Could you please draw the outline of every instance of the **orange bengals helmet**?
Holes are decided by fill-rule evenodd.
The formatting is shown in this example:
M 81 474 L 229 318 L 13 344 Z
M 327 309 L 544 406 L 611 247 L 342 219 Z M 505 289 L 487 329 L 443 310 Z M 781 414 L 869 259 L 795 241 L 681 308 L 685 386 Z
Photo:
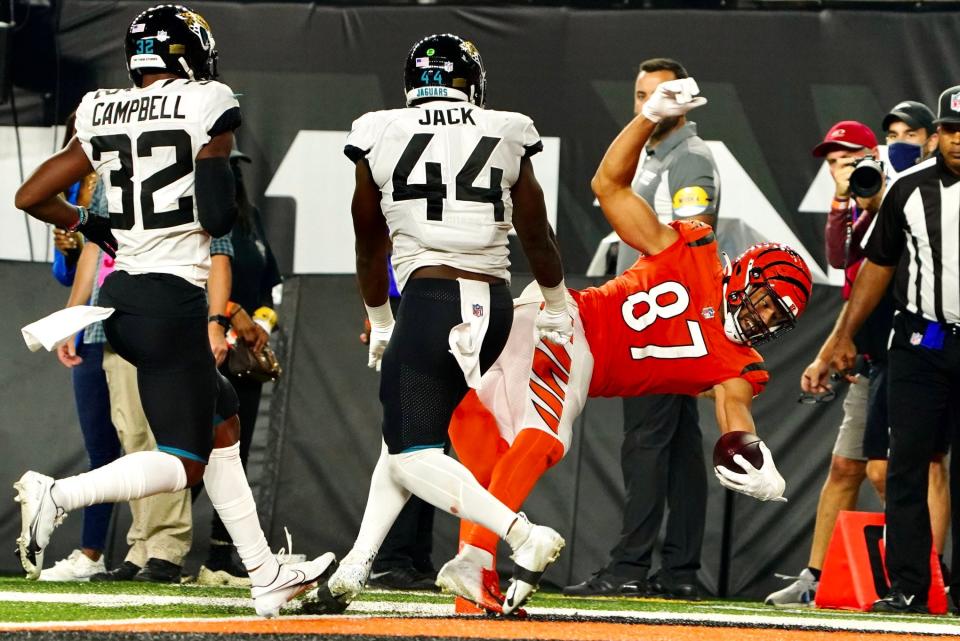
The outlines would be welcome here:
M 755 346 L 773 339 L 792 329 L 808 303 L 812 287 L 812 273 L 798 253 L 784 245 L 773 243 L 761 243 L 751 247 L 728 266 L 724 278 L 724 326 L 727 337 L 734 342 Z

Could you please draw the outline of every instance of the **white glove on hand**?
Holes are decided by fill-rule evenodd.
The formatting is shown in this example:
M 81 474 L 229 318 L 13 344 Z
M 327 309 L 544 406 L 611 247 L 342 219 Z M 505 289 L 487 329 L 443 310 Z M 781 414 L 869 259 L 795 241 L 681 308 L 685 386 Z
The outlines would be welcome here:
M 381 360 L 384 352 L 392 335 L 395 323 L 391 322 L 387 327 L 372 327 L 369 336 L 368 367 L 377 371 L 381 371 Z
M 666 81 L 659 84 L 654 92 L 643 105 L 641 112 L 644 117 L 653 122 L 660 122 L 663 118 L 681 116 L 693 109 L 707 103 L 707 98 L 698 96 L 699 88 L 694 78 L 685 78 Z
M 551 310 L 545 307 L 539 310 L 535 323 L 535 328 L 537 340 L 545 339 L 561 346 L 570 342 L 573 334 L 573 320 L 565 306 L 563 310 Z
M 779 473 L 773 461 L 771 452 L 761 440 L 759 447 L 763 456 L 763 461 L 760 469 L 756 468 L 740 454 L 734 455 L 733 460 L 744 469 L 747 473 L 738 473 L 721 466 L 717 466 L 713 469 L 718 480 L 724 487 L 747 495 L 762 501 L 771 501 L 784 502 L 788 500 L 782 496 L 785 489 L 785 481 Z
M 369 333 L 368 360 L 368 367 L 377 371 L 381 371 L 381 359 L 392 335 L 395 323 L 389 301 L 375 308 L 365 304 L 371 328 Z

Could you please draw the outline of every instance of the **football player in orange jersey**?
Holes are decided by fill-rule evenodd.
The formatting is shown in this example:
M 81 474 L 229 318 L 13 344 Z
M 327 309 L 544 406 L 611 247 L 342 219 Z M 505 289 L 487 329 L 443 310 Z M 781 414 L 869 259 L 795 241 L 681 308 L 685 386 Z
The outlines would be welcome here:
M 770 379 L 755 346 L 792 329 L 809 300 L 813 278 L 797 252 L 773 243 L 756 244 L 723 268 L 712 228 L 695 220 L 661 223 L 651 208 L 631 187 L 641 149 L 660 120 L 706 103 L 692 78 L 663 82 L 638 116 L 614 139 L 591 184 L 607 219 L 622 239 L 642 253 L 631 269 L 599 287 L 569 291 L 568 306 L 575 325 L 574 339 L 566 346 L 535 340 L 534 322 L 542 300 L 530 287 L 516 301 L 511 335 L 497 362 L 485 375 L 478 393 L 471 392 L 456 410 L 449 433 L 459 458 L 492 493 L 512 509 L 518 509 L 542 474 L 563 457 L 571 442 L 571 427 L 589 396 L 636 396 L 661 393 L 702 394 L 715 398 L 719 430 L 755 432 L 750 403 Z M 462 521 L 460 553 L 442 568 L 436 582 L 444 589 L 496 613 L 503 602 L 495 569 L 496 536 L 475 524 Z M 717 478 L 724 486 L 761 500 L 784 501 L 785 482 L 776 469 L 769 449 L 761 442 L 763 462 L 759 469 L 737 456 L 744 473 L 715 468 Z M 458 611 L 470 611 L 470 606 L 458 598 Z

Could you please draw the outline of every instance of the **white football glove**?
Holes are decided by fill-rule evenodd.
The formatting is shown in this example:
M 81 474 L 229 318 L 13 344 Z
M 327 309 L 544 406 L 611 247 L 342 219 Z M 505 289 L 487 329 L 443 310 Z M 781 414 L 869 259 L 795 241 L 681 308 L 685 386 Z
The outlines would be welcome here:
M 539 310 L 535 323 L 535 327 L 537 340 L 545 339 L 561 346 L 570 342 L 573 334 L 573 320 L 565 305 L 563 310 L 550 310 L 545 307 Z
M 365 304 L 371 327 L 369 335 L 368 356 L 368 367 L 377 371 L 381 371 L 381 359 L 392 335 L 395 323 L 391 308 L 388 302 L 375 308 Z
M 788 500 L 782 496 L 785 489 L 785 481 L 779 473 L 773 461 L 772 454 L 765 444 L 761 440 L 759 447 L 763 456 L 763 460 L 760 470 L 756 468 L 740 454 L 734 455 L 733 460 L 744 469 L 747 473 L 738 473 L 721 466 L 717 466 L 713 469 L 718 480 L 724 487 L 747 495 L 762 501 L 771 501 L 784 502 Z
M 369 336 L 368 363 L 368 367 L 377 371 L 381 371 L 381 359 L 391 337 L 395 325 L 392 321 L 387 327 L 372 327 Z
M 689 77 L 662 82 L 644 104 L 641 111 L 643 116 L 653 122 L 660 122 L 663 118 L 681 116 L 693 109 L 707 103 L 707 98 L 698 96 L 699 88 L 694 79 Z

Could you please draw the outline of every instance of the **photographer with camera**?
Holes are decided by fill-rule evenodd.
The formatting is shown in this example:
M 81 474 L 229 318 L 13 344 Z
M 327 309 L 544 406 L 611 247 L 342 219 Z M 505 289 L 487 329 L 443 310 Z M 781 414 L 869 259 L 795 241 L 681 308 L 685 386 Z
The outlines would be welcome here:
M 826 552 L 836 519 L 840 511 L 854 509 L 862 482 L 866 477 L 866 458 L 862 452 L 870 384 L 865 372 L 857 372 L 858 376 L 850 384 L 843 402 L 844 413 L 832 454 L 830 468 L 819 498 L 808 566 L 796 576 L 777 575 L 792 581 L 788 586 L 767 596 L 764 604 L 782 607 L 812 606 Z M 877 140 L 870 128 L 860 122 L 849 120 L 838 122 L 829 129 L 824 138 L 813 150 L 813 156 L 825 158 L 835 185 L 835 191 L 825 230 L 827 259 L 832 267 L 845 269 L 845 280 L 842 293 L 845 300 L 848 296 L 860 262 L 859 243 L 879 207 L 883 189 L 879 189 L 871 196 L 854 196 L 851 192 L 851 177 L 860 162 L 858 177 L 875 178 L 868 173 L 879 157 Z M 832 351 L 832 341 L 829 337 L 815 359 L 803 372 L 801 386 L 805 395 L 800 399 L 827 400 L 833 397 L 833 391 L 823 377 L 829 374 L 829 358 Z M 883 497 L 883 486 L 874 484 L 879 496 Z

